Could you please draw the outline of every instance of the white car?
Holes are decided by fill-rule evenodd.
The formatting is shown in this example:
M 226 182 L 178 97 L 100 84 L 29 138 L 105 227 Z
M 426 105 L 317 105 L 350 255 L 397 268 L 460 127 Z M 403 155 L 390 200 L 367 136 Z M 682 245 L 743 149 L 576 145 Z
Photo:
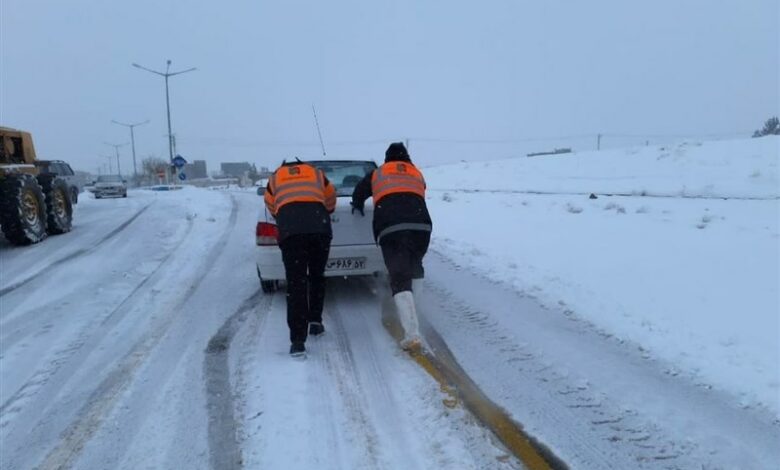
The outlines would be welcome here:
M 91 190 L 97 200 L 104 197 L 127 197 L 127 190 L 126 181 L 119 175 L 99 175 Z
M 331 216 L 333 237 L 325 272 L 325 277 L 372 275 L 386 271 L 380 247 L 375 243 L 372 227 L 373 209 L 372 200 L 367 200 L 364 208 L 365 216 L 351 213 L 351 195 L 356 184 L 367 174 L 378 167 L 373 161 L 345 160 L 306 161 L 306 163 L 323 170 L 331 183 L 335 186 L 337 193 L 337 202 L 335 211 Z M 263 205 L 256 228 L 257 262 L 257 272 L 263 292 L 274 292 L 285 277 L 285 271 L 280 248 L 277 243 L 278 231 L 275 220 Z M 258 195 L 262 196 L 265 188 L 258 188 Z

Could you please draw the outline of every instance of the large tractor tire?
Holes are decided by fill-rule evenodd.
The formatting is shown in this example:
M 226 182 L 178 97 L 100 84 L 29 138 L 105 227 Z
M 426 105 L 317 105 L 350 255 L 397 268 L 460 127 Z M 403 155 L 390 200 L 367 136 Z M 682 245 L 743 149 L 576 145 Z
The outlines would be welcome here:
M 42 241 L 47 236 L 46 223 L 47 214 L 45 198 L 43 190 L 34 176 L 23 174 L 17 175 L 7 175 L 0 179 L 0 223 L 3 232 L 8 241 L 17 245 L 26 245 Z
M 66 181 L 53 175 L 38 175 L 38 181 L 44 192 L 46 204 L 47 226 L 47 230 L 49 234 L 62 234 L 70 231 L 72 227 L 72 217 L 73 209 L 70 197 L 70 191 Z

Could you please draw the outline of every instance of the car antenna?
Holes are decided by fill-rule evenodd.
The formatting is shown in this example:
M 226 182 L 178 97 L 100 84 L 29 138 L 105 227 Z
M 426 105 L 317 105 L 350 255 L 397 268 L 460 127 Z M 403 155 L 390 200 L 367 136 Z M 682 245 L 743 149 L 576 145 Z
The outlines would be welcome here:
M 324 145 L 322 136 L 314 104 L 312 104 L 312 108 L 316 127 L 317 129 L 322 151 L 324 158 L 326 155 L 326 151 Z

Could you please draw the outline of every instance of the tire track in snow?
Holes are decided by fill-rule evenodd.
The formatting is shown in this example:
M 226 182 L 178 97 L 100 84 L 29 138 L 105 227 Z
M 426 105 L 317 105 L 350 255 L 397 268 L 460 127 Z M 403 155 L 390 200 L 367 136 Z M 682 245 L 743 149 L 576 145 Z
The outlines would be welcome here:
M 321 398 L 318 403 L 307 402 L 311 414 L 315 412 L 324 417 L 319 421 L 324 421 L 327 425 L 327 429 L 323 429 L 322 433 L 325 443 L 325 447 L 332 450 L 329 462 L 331 464 L 329 468 L 343 468 L 348 467 L 348 460 L 346 456 L 344 447 L 337 437 L 340 433 L 333 402 L 338 399 L 334 394 L 334 390 L 329 386 L 325 377 L 332 374 L 323 356 L 318 351 L 324 347 L 325 341 L 329 338 L 324 337 L 315 341 L 307 340 L 308 350 L 313 353 L 312 361 L 315 365 L 315 372 L 308 375 L 308 382 L 311 389 L 317 390 L 317 396 Z
M 238 427 L 235 414 L 234 396 L 230 379 L 229 350 L 234 337 L 247 318 L 249 313 L 256 310 L 265 311 L 266 315 L 271 302 L 271 296 L 263 296 L 262 291 L 258 291 L 243 302 L 236 312 L 231 315 L 209 341 L 205 351 L 203 367 L 207 402 L 208 422 L 209 459 L 212 470 L 236 470 L 242 468 L 242 459 L 238 436 Z
M 408 352 L 412 359 L 441 385 L 443 391 L 449 394 L 457 401 L 461 401 L 467 410 L 481 423 L 495 435 L 518 460 L 531 470 L 567 470 L 568 466 L 554 455 L 549 449 L 523 431 L 521 426 L 513 421 L 503 410 L 489 399 L 459 365 L 442 338 L 425 319 L 424 315 L 419 315 L 420 328 L 425 342 L 431 349 L 420 352 Z M 400 343 L 403 336 L 403 331 L 391 300 L 387 297 L 382 307 L 382 320 L 389 333 Z
M 227 226 L 220 237 L 215 243 L 199 267 L 195 282 L 181 295 L 173 307 L 166 311 L 171 314 L 161 319 L 159 323 L 148 328 L 153 332 L 142 339 L 118 362 L 118 366 L 107 376 L 93 392 L 73 423 L 62 432 L 59 443 L 48 453 L 42 463 L 37 466 L 38 470 L 48 470 L 70 468 L 76 460 L 87 443 L 101 426 L 104 419 L 113 409 L 134 378 L 136 373 L 151 352 L 165 336 L 169 328 L 193 292 L 199 288 L 205 276 L 202 275 L 216 260 L 224 249 L 237 220 L 238 208 L 235 198 L 231 195 L 231 212 Z
M 9 417 L 20 411 L 15 405 L 20 401 L 36 395 L 51 381 L 52 385 L 49 389 L 45 390 L 44 399 L 55 396 L 91 353 L 124 316 L 130 311 L 134 300 L 148 283 L 166 264 L 166 263 L 181 246 L 191 232 L 193 226 L 192 221 L 188 221 L 188 225 L 184 234 L 177 244 L 159 263 L 152 272 L 143 278 L 100 323 L 96 329 L 85 329 L 76 340 L 54 354 L 54 358 L 43 369 L 38 371 L 23 385 L 0 406 L 0 416 L 4 416 L 0 424 L 0 428 L 6 427 Z M 2 339 L 3 350 L 7 351 L 14 345 L 27 337 L 22 335 L 16 335 Z M 13 329 L 18 330 L 20 325 L 4 326 L 4 330 Z M 29 408 L 31 412 L 37 411 L 37 407 L 33 406 Z M 69 364 L 66 368 L 60 369 L 64 364 Z
M 382 450 L 391 445 L 395 454 L 403 456 L 411 446 L 407 439 L 408 431 L 402 428 L 402 419 L 396 416 L 397 405 L 390 385 L 385 378 L 372 338 L 365 309 L 354 304 L 359 301 L 367 302 L 371 307 L 375 306 L 375 298 L 362 299 L 359 297 L 367 297 L 370 290 L 363 279 L 355 279 L 349 291 L 343 291 L 344 283 L 330 283 L 330 289 L 337 288 L 332 294 L 338 300 L 331 304 L 332 316 L 340 342 L 347 345 L 345 352 L 352 370 L 350 374 L 362 395 L 374 397 L 382 404 L 381 418 L 383 435 L 390 439 L 390 442 L 383 442 Z M 350 300 L 344 306 L 354 311 L 344 314 L 341 306 L 343 299 Z M 406 468 L 416 468 L 415 462 L 405 462 Z M 359 351 L 360 365 L 355 357 L 355 347 Z
M 689 468 L 700 463 L 709 468 L 725 457 L 749 455 L 752 448 L 763 449 L 757 456 L 772 448 L 778 434 L 769 424 L 724 403 L 721 398 L 693 383 L 664 375 L 655 364 L 637 352 L 636 347 L 600 333 L 582 320 L 569 316 L 566 310 L 551 313 L 536 298 L 480 274 L 434 250 L 429 261 L 430 280 L 426 278 L 426 289 L 432 294 L 423 300 L 428 318 L 445 333 L 461 340 L 449 343 L 465 367 L 480 379 L 496 400 L 535 428 L 533 432 L 558 450 L 572 465 L 605 468 Z M 580 362 L 561 359 L 554 353 L 562 347 L 572 347 L 592 363 L 604 363 L 622 377 L 668 394 L 668 406 L 677 406 L 693 417 L 695 423 L 713 423 L 713 436 L 729 436 L 729 429 L 740 429 L 740 438 L 721 446 L 684 436 L 662 420 L 658 420 L 599 381 L 592 383 L 594 373 L 576 371 Z M 510 321 L 527 322 L 521 333 L 511 328 Z M 488 301 L 472 295 L 479 291 Z M 487 378 L 495 370 L 496 379 Z M 468 335 L 456 334 L 460 331 L 469 331 Z
M 265 331 L 267 321 L 274 308 L 274 301 L 278 298 L 271 294 L 264 294 L 262 315 L 250 316 L 246 324 L 240 331 L 241 340 L 239 345 L 231 344 L 241 352 L 236 365 L 235 392 L 233 396 L 235 403 L 234 411 L 243 418 L 236 423 L 236 436 L 240 447 L 252 433 L 248 428 L 246 395 L 252 392 L 248 391 L 251 381 L 247 376 L 246 370 L 254 362 L 252 355 L 257 344 Z M 262 415 L 262 411 L 248 419 L 252 420 Z M 245 460 L 242 456 L 242 467 Z M 237 341 L 234 335 L 233 342 Z
M 89 247 L 82 248 L 61 258 L 38 270 L 33 274 L 20 281 L 14 283 L 0 289 L 0 297 L 1 297 L 39 278 L 40 275 L 52 269 L 76 258 L 96 250 L 101 245 L 117 235 L 124 230 L 150 207 L 155 202 L 151 202 L 142 208 L 132 216 L 113 230 Z
M 333 325 L 325 335 L 330 335 L 333 339 L 325 337 L 318 343 L 325 344 L 329 343 L 336 348 L 327 348 L 318 347 L 317 354 L 311 354 L 325 377 L 329 378 L 337 388 L 339 399 L 343 403 L 346 417 L 356 425 L 362 432 L 352 436 L 360 441 L 359 447 L 364 450 L 366 459 L 360 462 L 360 468 L 368 468 L 373 469 L 386 468 L 379 460 L 379 439 L 377 431 L 370 419 L 366 410 L 366 405 L 362 397 L 362 388 L 357 379 L 357 371 L 351 346 L 340 318 L 341 314 L 336 306 L 332 304 L 325 309 L 332 311 L 330 317 Z

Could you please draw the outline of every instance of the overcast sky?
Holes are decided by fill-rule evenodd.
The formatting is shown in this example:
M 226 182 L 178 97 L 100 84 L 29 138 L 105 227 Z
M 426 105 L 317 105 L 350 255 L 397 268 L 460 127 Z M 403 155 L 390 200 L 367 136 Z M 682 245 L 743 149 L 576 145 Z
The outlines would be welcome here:
M 172 121 L 178 152 L 190 160 L 205 159 L 214 170 L 220 161 L 247 161 L 272 166 L 289 156 L 309 158 L 321 155 L 311 105 L 316 105 L 328 156 L 380 159 L 391 139 L 410 139 L 410 153 L 422 166 L 455 160 L 506 157 L 563 145 L 582 150 L 595 146 L 595 134 L 603 132 L 605 147 L 663 141 L 680 135 L 722 137 L 753 131 L 767 118 L 780 113 L 780 0 L 719 0 L 464 1 L 444 0 L 262 1 L 83 0 L 0 0 L 0 124 L 32 131 L 40 158 L 66 158 L 76 167 L 94 172 L 114 150 L 102 142 L 129 142 L 129 130 L 110 124 L 111 120 L 152 122 L 135 130 L 138 159 L 151 154 L 168 158 L 163 78 L 131 67 L 132 61 L 161 71 L 171 58 L 174 71 L 196 66 L 198 71 L 171 78 Z M 130 146 L 121 149 L 124 169 L 130 167 Z

